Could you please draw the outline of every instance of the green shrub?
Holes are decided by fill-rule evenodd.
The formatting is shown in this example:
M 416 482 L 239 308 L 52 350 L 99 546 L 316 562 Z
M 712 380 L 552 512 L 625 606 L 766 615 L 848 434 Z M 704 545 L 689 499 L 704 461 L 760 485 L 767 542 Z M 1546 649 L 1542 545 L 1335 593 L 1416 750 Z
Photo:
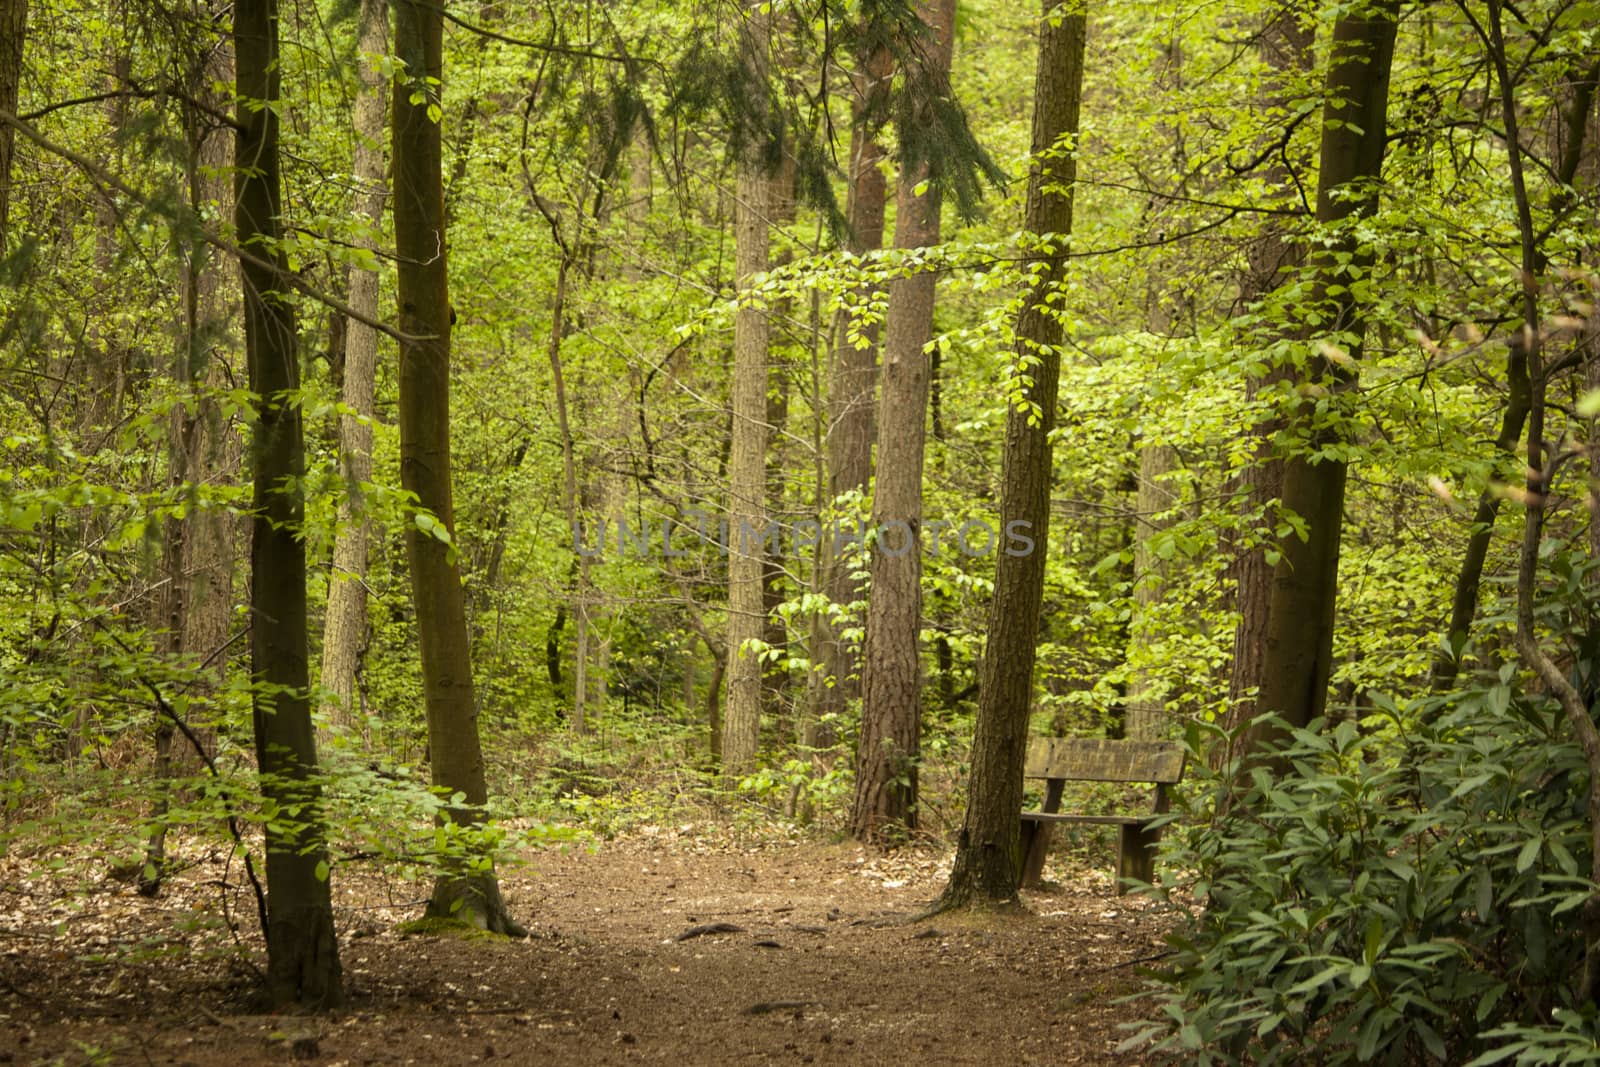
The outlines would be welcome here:
M 1188 817 L 1168 835 L 1166 867 L 1194 871 L 1192 913 L 1173 939 L 1170 966 L 1151 977 L 1156 1018 L 1137 1025 L 1127 1047 L 1150 1043 L 1201 1063 L 1349 1062 L 1556 1062 L 1580 1047 L 1596 1058 L 1593 1016 L 1573 1010 L 1572 989 L 1584 956 L 1578 921 L 1588 892 L 1589 849 L 1583 797 L 1588 771 L 1555 706 L 1544 698 L 1515 692 L 1509 667 L 1476 690 L 1399 707 L 1383 698 L 1361 728 L 1347 721 L 1292 731 L 1280 750 L 1281 776 L 1258 764 L 1243 776 L 1223 774 L 1203 780 Z
M 849 808 L 854 769 L 848 760 L 839 760 L 825 767 L 810 759 L 790 756 L 778 766 L 762 766 L 752 773 L 739 779 L 736 786 L 738 794 L 751 798 L 775 811 L 783 811 L 805 821 L 842 822 Z

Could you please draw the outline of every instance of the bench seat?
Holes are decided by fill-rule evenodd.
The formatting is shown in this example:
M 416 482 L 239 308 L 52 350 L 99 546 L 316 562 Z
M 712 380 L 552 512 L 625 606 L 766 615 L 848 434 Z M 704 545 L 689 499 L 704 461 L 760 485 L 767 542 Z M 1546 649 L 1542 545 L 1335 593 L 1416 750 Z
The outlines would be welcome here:
M 1153 823 L 1168 810 L 1167 786 L 1181 782 L 1187 754 L 1180 744 L 1162 742 L 1061 738 L 1034 738 L 1029 745 L 1024 777 L 1045 780 L 1046 788 L 1042 810 L 1021 812 L 1023 865 L 1021 885 L 1026 888 L 1038 886 L 1055 823 L 1118 826 L 1119 844 L 1116 868 L 1117 894 L 1125 892 L 1124 878 L 1150 883 L 1154 876 L 1154 858 L 1161 831 Z M 1065 785 L 1070 781 L 1152 784 L 1154 788 L 1152 811 L 1145 815 L 1098 815 L 1067 813 L 1059 811 Z
M 1021 818 L 1027 822 L 1074 823 L 1096 825 L 1114 825 L 1119 826 L 1140 825 L 1150 820 L 1148 816 L 1087 815 L 1055 812 L 1030 812 L 1024 811 Z

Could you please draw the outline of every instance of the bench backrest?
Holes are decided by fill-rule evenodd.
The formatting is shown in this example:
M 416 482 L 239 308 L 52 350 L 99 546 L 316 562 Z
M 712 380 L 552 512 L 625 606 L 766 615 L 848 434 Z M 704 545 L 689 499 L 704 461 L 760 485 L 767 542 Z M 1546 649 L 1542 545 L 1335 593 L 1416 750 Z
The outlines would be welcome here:
M 1171 784 L 1181 781 L 1185 762 L 1185 750 L 1181 745 L 1171 742 L 1134 741 L 1072 738 L 1034 738 L 1030 742 L 1027 754 L 1025 776 L 1032 778 Z

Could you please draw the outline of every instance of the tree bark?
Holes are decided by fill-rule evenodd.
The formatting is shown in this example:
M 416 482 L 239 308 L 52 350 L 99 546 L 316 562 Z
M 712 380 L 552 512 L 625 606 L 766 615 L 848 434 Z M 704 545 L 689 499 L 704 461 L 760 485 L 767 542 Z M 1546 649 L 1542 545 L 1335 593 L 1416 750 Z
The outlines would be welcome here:
M 1317 207 L 1319 224 L 1336 229 L 1331 245 L 1312 254 L 1313 288 L 1308 305 L 1324 318 L 1314 332 L 1328 338 L 1323 351 L 1310 357 L 1303 387 L 1340 394 L 1351 390 L 1365 326 L 1352 284 L 1371 275 L 1372 251 L 1358 245 L 1349 222 L 1375 212 L 1385 144 L 1389 77 L 1395 42 L 1398 0 L 1378 0 L 1341 15 L 1333 30 L 1323 116 Z M 1285 537 L 1274 576 L 1257 709 L 1277 713 L 1292 725 L 1305 726 L 1324 712 L 1330 675 L 1346 470 L 1345 462 L 1315 454 L 1338 443 L 1337 430 L 1310 429 L 1307 448 L 1285 460 L 1282 506 L 1305 522 L 1307 535 Z M 1243 749 L 1251 751 L 1274 731 L 1252 728 Z M 1308 402 L 1296 416 L 1308 426 L 1314 414 Z M 1330 359 L 1326 353 L 1332 346 L 1346 349 L 1342 358 Z
M 186 707 L 204 710 L 224 679 L 229 630 L 232 623 L 236 523 L 232 512 L 205 498 L 213 487 L 234 481 L 240 463 L 241 444 L 235 427 L 226 420 L 220 396 L 236 378 L 237 281 L 229 259 L 198 239 L 182 248 L 178 284 L 182 321 L 171 376 L 184 402 L 171 410 L 168 438 L 168 482 L 189 504 L 183 517 L 166 519 L 163 558 L 165 577 L 161 625 L 167 629 L 166 648 L 183 669 L 196 671 Z M 234 205 L 229 174 L 233 141 L 225 127 L 203 109 L 186 104 L 182 108 L 186 151 L 185 178 L 189 206 L 196 218 L 228 216 Z M 160 784 L 139 888 L 147 897 L 158 894 L 164 872 L 169 780 L 199 767 L 199 757 L 185 746 L 173 754 L 175 724 L 163 713 L 156 723 L 155 772 Z M 201 36 L 204 50 L 188 57 L 186 80 L 189 94 L 220 112 L 226 105 L 225 95 L 212 88 L 234 80 L 234 64 L 229 38 Z M 211 750 L 215 733 L 207 723 L 191 724 L 195 734 Z
M 1177 451 L 1169 445 L 1149 444 L 1139 450 L 1139 468 L 1135 507 L 1133 612 L 1129 627 L 1129 650 L 1152 641 L 1156 636 L 1154 620 L 1162 600 L 1167 567 L 1150 547 L 1151 539 L 1171 523 L 1159 517 L 1173 507 L 1174 491 L 1166 476 L 1177 468 Z M 1164 693 L 1150 668 L 1138 667 L 1131 672 L 1127 685 L 1123 729 L 1124 737 L 1139 740 L 1159 739 L 1167 713 Z
M 398 266 L 399 326 L 408 339 L 400 345 L 399 414 L 402 485 L 449 536 L 449 544 L 416 522 L 407 526 L 406 539 L 421 656 L 433 785 L 447 796 L 461 795 L 460 802 L 447 805 L 447 817 L 459 828 L 470 829 L 486 822 L 487 784 L 479 733 L 463 592 L 454 547 L 449 410 L 451 306 L 449 301 L 440 122 L 428 112 L 441 101 L 443 8 L 426 0 L 395 0 L 395 52 L 405 64 L 406 78 L 395 85 L 393 109 L 394 219 Z M 506 912 L 493 871 L 470 872 L 468 856 L 452 856 L 439 876 L 427 909 L 428 916 L 456 918 L 498 933 L 525 934 Z
M 922 484 L 930 371 L 926 348 L 932 338 L 936 278 L 932 272 L 919 272 L 890 282 L 877 427 L 877 467 L 871 522 L 876 538 L 869 547 L 871 583 L 862 658 L 862 728 L 856 756 L 856 781 L 850 817 L 850 832 L 859 840 L 886 843 L 916 828 L 921 715 L 921 672 L 920 668 Z M 939 244 L 942 187 L 929 181 L 929 166 L 901 167 L 896 194 L 895 247 L 910 250 Z M 923 60 L 932 81 L 946 83 L 952 58 L 955 0 L 919 0 L 918 14 L 932 30 Z M 907 117 L 913 123 L 927 123 L 931 101 L 916 101 Z
M 791 372 L 780 357 L 770 369 L 766 416 L 769 445 L 766 451 L 764 480 L 769 520 L 784 525 L 788 459 L 787 436 L 790 402 Z M 786 650 L 789 638 L 788 625 L 776 610 L 785 600 L 786 565 L 777 554 L 764 557 L 762 579 L 764 628 L 762 640 L 773 650 Z M 771 178 L 769 204 L 772 226 L 780 236 L 793 227 L 797 209 L 796 162 L 791 152 L 785 151 L 781 165 Z M 791 703 L 788 697 L 790 672 L 786 656 L 768 662 L 763 669 L 763 708 L 774 722 L 794 722 L 784 713 Z M 777 337 L 769 335 L 769 345 L 783 343 L 782 324 L 793 321 L 793 299 L 786 295 L 773 300 L 768 323 L 778 325 Z M 781 270 L 793 262 L 793 250 L 786 242 L 770 257 L 773 270 Z
M 1235 630 L 1229 677 L 1229 725 L 1233 728 L 1252 719 L 1265 655 L 1273 576 L 1265 545 L 1248 543 L 1237 548 L 1230 567 L 1234 581 L 1234 603 L 1240 617 Z M 1313 32 L 1299 17 L 1305 0 L 1285 0 L 1262 31 L 1260 49 L 1274 77 L 1266 95 L 1267 107 L 1287 112 L 1293 102 L 1290 76 L 1308 73 L 1313 65 Z M 1256 305 L 1299 272 L 1304 263 L 1305 244 L 1290 237 L 1286 223 L 1272 218 L 1248 250 L 1248 271 L 1241 286 L 1240 300 L 1246 307 Z M 1243 510 L 1248 521 L 1269 529 L 1282 490 L 1283 462 L 1272 442 L 1281 428 L 1281 420 L 1269 417 L 1246 431 L 1254 438 L 1252 459 L 1233 486 L 1233 491 L 1243 490 Z M 1289 194 L 1295 189 L 1293 176 L 1283 162 L 1275 160 L 1264 175 L 1272 186 Z M 1285 376 L 1282 370 L 1274 368 L 1263 379 L 1249 378 L 1245 393 L 1250 400 Z M 1252 341 L 1253 347 L 1266 348 L 1281 337 L 1278 329 Z
M 565 332 L 565 306 L 572 256 L 564 251 L 558 265 L 556 286 L 552 307 L 552 324 L 548 351 L 561 444 L 563 470 L 562 503 L 566 519 L 574 539 L 574 569 L 573 613 L 575 621 L 574 692 L 568 725 L 573 732 L 581 734 L 587 731 L 588 679 L 588 651 L 590 632 L 591 557 L 579 548 L 580 522 L 575 447 L 571 425 L 561 350 Z M 559 685 L 559 663 L 557 659 L 553 678 Z
M 84 370 L 88 379 L 87 397 L 81 407 L 80 423 L 86 440 L 94 440 L 103 448 L 111 438 L 110 428 L 116 424 L 129 383 L 130 359 L 129 340 L 115 324 L 98 322 L 90 318 Z M 116 133 L 128 127 L 128 98 L 120 93 L 131 74 L 131 59 L 121 44 L 108 42 L 103 52 L 105 72 L 101 85 L 108 96 L 100 105 L 104 126 L 104 155 L 99 158 L 109 170 L 120 173 L 125 164 L 125 147 Z M 121 235 L 118 202 L 104 193 L 93 198 L 95 229 L 93 261 L 95 270 L 109 277 L 114 269 Z M 107 4 L 107 17 L 115 19 L 124 17 L 121 3 Z M 9 126 L 0 136 L 12 132 Z
M 878 324 L 872 320 L 853 330 L 848 312 L 841 312 L 836 321 L 828 391 L 828 424 L 826 439 L 829 502 L 848 492 L 865 493 L 872 469 L 873 418 L 878 369 Z M 888 183 L 881 167 L 886 155 L 877 135 L 886 115 L 894 61 L 888 48 L 880 44 L 858 59 L 861 69 L 851 78 L 854 92 L 846 209 L 849 251 L 859 256 L 882 248 Z M 824 724 L 823 716 L 839 713 L 860 694 L 860 665 L 856 650 L 843 644 L 833 621 L 822 617 L 818 623 L 815 682 L 806 741 L 817 748 L 834 744 L 833 730 Z M 834 604 L 847 605 L 861 599 L 863 584 L 853 576 L 854 564 L 837 553 L 831 531 L 821 538 L 824 593 Z M 857 293 L 857 302 L 869 303 L 881 287 L 868 287 Z M 843 521 L 856 522 L 854 513 Z
M 1482 577 L 1502 496 L 1496 485 L 1489 485 L 1479 494 L 1468 542 L 1454 588 L 1445 644 L 1435 655 L 1431 673 L 1432 688 L 1437 692 L 1449 691 L 1459 674 L 1461 660 L 1477 610 Z M 1558 218 L 1571 205 L 1568 190 L 1576 180 L 1589 130 L 1588 117 L 1600 78 L 1600 64 L 1574 81 L 1572 97 L 1563 120 L 1565 141 L 1556 170 L 1556 191 L 1552 196 L 1552 218 Z M 1513 462 L 1532 403 L 1525 337 L 1518 335 L 1508 340 L 1507 373 L 1508 396 L 1495 446 L 1497 455 Z M 1532 258 L 1538 274 L 1543 275 L 1549 262 L 1536 237 Z
M 766 521 L 764 457 L 768 442 L 767 403 L 769 313 L 742 300 L 735 321 L 727 549 L 729 561 L 727 698 L 722 725 L 721 763 L 731 781 L 753 768 L 759 739 L 762 669 L 759 660 L 745 645 L 764 639 L 763 562 L 762 540 Z M 738 165 L 735 213 L 735 282 L 742 292 L 753 276 L 768 269 L 773 183 L 764 159 L 767 146 L 754 140 L 744 146 Z M 763 4 L 751 5 L 740 33 L 748 91 L 766 100 L 772 15 Z
M 1000 512 L 1003 534 L 1019 529 L 1032 539 L 1031 551 L 1015 555 L 1002 549 L 997 558 L 995 594 L 990 606 L 966 813 L 950 878 L 937 909 L 1014 902 L 1021 875 L 1020 821 L 1024 764 L 1032 705 L 1032 678 L 1038 643 L 1047 552 L 1053 450 L 1049 437 L 1055 423 L 1062 331 L 1059 313 L 1073 221 L 1073 194 L 1086 39 L 1086 12 L 1067 13 L 1057 0 L 1044 0 L 1037 68 L 1025 229 L 1030 235 L 1059 234 L 1058 242 L 1037 250 L 1016 332 L 1016 360 L 1029 379 L 1024 391 L 1025 407 L 1007 406 Z
M 1546 654 L 1539 641 L 1535 611 L 1544 517 L 1558 460 L 1559 448 L 1545 457 L 1545 394 L 1548 381 L 1542 353 L 1542 318 L 1539 304 L 1541 277 L 1547 265 L 1540 250 L 1524 173 L 1517 103 L 1502 26 L 1502 0 L 1487 0 L 1487 29 L 1480 29 L 1496 75 L 1520 240 L 1522 343 L 1530 385 L 1526 443 L 1525 518 L 1518 566 L 1516 643 L 1522 661 L 1537 674 L 1547 691 L 1559 701 L 1590 771 L 1585 805 L 1591 841 L 1591 884 L 1600 884 L 1600 731 L 1587 704 L 1566 671 Z M 1591 893 L 1580 914 L 1586 955 L 1573 992 L 1580 1006 L 1600 1005 L 1600 893 Z M 1600 519 L 1600 509 L 1590 502 L 1590 522 Z
M 0 111 L 13 115 L 17 113 L 27 22 L 27 0 L 0 0 Z M 8 245 L 12 174 L 15 131 L 10 125 L 0 124 L 0 260 L 4 260 Z
M 1453 590 L 1445 643 L 1447 647 L 1436 651 L 1431 667 L 1430 686 L 1436 692 L 1449 691 L 1458 676 L 1461 660 L 1477 610 L 1483 573 L 1501 500 L 1497 485 L 1490 484 L 1481 491 L 1474 511 L 1471 529 Z M 1506 371 L 1508 395 L 1495 445 L 1497 455 L 1513 460 L 1529 413 L 1531 401 L 1526 349 L 1520 336 L 1508 340 Z
M 347 409 L 339 419 L 339 450 L 344 491 L 340 499 L 329 584 L 320 680 L 327 697 L 322 711 L 329 720 L 351 725 L 365 722 L 358 706 L 356 683 L 366 644 L 369 521 L 360 502 L 364 486 L 371 482 L 377 331 L 353 317 L 347 325 L 341 399 Z M 387 0 L 362 0 L 358 18 L 357 43 L 360 82 L 355 99 L 353 121 L 355 139 L 353 178 L 356 185 L 355 214 L 365 229 L 357 238 L 357 247 L 375 254 L 387 195 L 387 170 L 383 144 L 386 80 L 368 57 L 387 55 Z M 378 271 L 357 265 L 350 268 L 348 302 L 351 308 L 373 320 L 378 318 Z
M 299 385 L 294 304 L 286 298 L 288 267 L 282 246 L 279 145 L 280 71 L 277 0 L 238 0 L 234 8 L 237 108 L 236 159 L 251 161 L 235 175 L 236 227 L 240 246 L 254 257 L 241 263 L 247 364 L 257 419 L 251 446 L 253 497 L 251 585 L 254 740 L 263 797 L 287 817 L 266 823 L 268 995 L 274 1005 L 332 1008 L 342 1000 L 341 973 L 333 924 L 309 695 L 305 551 L 302 536 L 304 455 L 300 406 L 292 395 Z

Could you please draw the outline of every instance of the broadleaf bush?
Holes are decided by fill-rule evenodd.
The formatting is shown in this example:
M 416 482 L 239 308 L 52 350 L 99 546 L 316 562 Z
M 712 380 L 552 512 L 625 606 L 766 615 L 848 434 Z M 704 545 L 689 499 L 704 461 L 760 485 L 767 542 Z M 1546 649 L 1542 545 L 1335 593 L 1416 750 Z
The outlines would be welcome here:
M 1573 1003 L 1575 979 L 1583 964 L 1580 912 L 1592 889 L 1583 796 L 1588 771 L 1552 700 L 1516 690 L 1509 668 L 1469 691 L 1399 704 L 1374 695 L 1375 712 L 1362 721 L 1319 722 L 1293 730 L 1248 767 L 1199 772 L 1185 816 L 1168 829 L 1164 869 L 1190 872 L 1192 904 L 1146 994 L 1158 1005 L 1133 1031 L 1125 1047 L 1150 1046 L 1204 1064 L 1310 1062 L 1344 1064 L 1600 1062 L 1593 1014 Z

